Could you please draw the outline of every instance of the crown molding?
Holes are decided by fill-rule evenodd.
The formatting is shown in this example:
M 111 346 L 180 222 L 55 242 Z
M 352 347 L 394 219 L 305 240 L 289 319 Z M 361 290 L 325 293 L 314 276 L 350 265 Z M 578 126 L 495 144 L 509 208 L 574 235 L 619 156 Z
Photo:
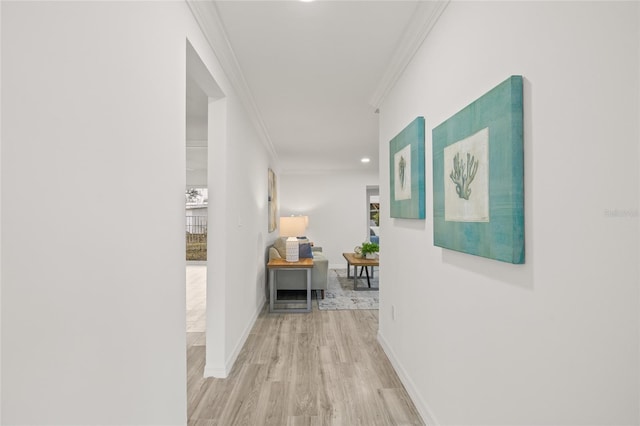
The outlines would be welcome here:
M 278 157 L 270 136 L 259 109 L 256 104 L 251 91 L 245 79 L 238 61 L 230 42 L 216 5 L 214 1 L 185 0 L 201 30 L 218 60 L 226 76 L 248 114 L 262 142 L 275 161 L 277 161 Z
M 369 102 L 373 108 L 377 113 L 379 108 L 392 88 L 393 88 L 434 26 L 451 0 L 439 0 L 437 1 L 419 1 L 414 14 L 406 29 L 384 74 Z

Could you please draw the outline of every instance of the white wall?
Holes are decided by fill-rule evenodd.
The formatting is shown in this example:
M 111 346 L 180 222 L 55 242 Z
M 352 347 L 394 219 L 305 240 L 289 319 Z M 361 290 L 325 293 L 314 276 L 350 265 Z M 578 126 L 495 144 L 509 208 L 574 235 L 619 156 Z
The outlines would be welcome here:
M 300 214 L 309 215 L 309 226 L 306 234 L 315 244 L 322 247 L 331 267 L 346 269 L 346 262 L 342 256 L 342 252 L 351 252 L 355 246 L 366 240 L 365 226 L 368 213 L 366 190 L 367 186 L 378 185 L 378 178 L 375 172 L 355 172 L 344 171 L 340 172 L 314 172 L 306 174 L 298 173 L 282 173 L 279 177 L 280 215 Z
M 0 335 L 2 328 L 1 302 L 2 276 L 2 246 L 1 242 L 2 230 L 2 198 L 0 195 Z M 1 100 L 3 99 L 2 94 L 2 84 L 0 84 L 0 153 L 1 151 L 2 129 L 2 104 Z M 2 403 L 1 405 L 2 397 L 1 387 L 2 381 L 2 369 L 0 368 L 0 424 L 2 420 Z M 0 47 L 2 44 L 2 5 L 0 2 Z M 0 48 L 0 83 L 2 80 L 2 62 L 1 47 Z M 2 166 L 1 153 L 0 155 L 0 188 L 2 188 L 2 182 L 1 178 L 2 174 Z M 0 366 L 2 365 L 2 342 L 0 337 Z
M 223 249 L 226 260 L 226 279 L 216 278 L 226 286 L 225 295 L 226 323 L 225 332 L 226 336 L 224 365 L 211 364 L 208 355 L 205 374 L 224 377 L 228 374 L 248 335 L 253 324 L 265 302 L 266 294 L 266 247 L 276 238 L 275 233 L 268 233 L 268 169 L 278 166 L 266 155 L 266 150 L 259 141 L 238 99 L 229 96 L 227 104 L 227 144 L 224 156 L 226 164 L 226 195 L 224 204 L 226 220 L 219 228 L 225 226 L 226 247 L 216 251 L 216 236 L 209 237 L 209 253 L 216 257 Z M 209 192 L 214 191 L 217 184 L 215 174 L 209 176 Z M 213 272 L 212 277 L 216 277 L 218 269 L 209 267 Z M 223 375 L 218 374 L 222 367 L 225 371 Z M 211 293 L 212 298 L 216 297 L 216 293 Z
M 228 232 L 231 241 L 220 239 L 217 251 L 229 253 L 225 266 L 236 273 L 225 285 L 233 288 L 226 294 L 224 339 L 216 343 L 228 354 L 242 337 L 238 329 L 249 328 L 265 291 L 257 292 L 256 278 L 263 274 L 264 262 L 252 264 L 253 256 L 243 256 L 248 246 L 253 253 L 266 230 L 266 169 L 271 161 L 250 130 L 235 131 L 251 127 L 185 3 L 177 2 L 2 2 L 2 156 L 1 161 L 2 255 L 2 424 L 186 424 L 185 290 L 184 225 L 185 155 L 185 55 L 188 38 L 227 95 L 229 137 L 245 139 L 243 149 L 252 150 L 251 164 L 264 169 L 264 175 L 240 178 L 234 163 L 229 163 L 229 181 L 236 193 L 229 196 L 229 217 L 239 208 L 248 227 Z M 130 217 L 131 204 L 156 213 L 144 225 Z M 237 148 L 229 148 L 230 161 L 238 161 Z M 80 200 L 86 208 L 79 214 L 72 206 Z M 146 197 L 138 196 L 141 189 L 149 191 Z M 220 196 L 210 189 L 210 200 Z M 35 197 L 24 189 L 36 189 Z
M 389 171 L 386 161 L 380 161 L 383 243 L 381 250 L 380 340 L 396 366 L 426 421 L 442 424 L 639 424 L 639 402 L 638 183 L 639 112 L 638 2 L 451 2 L 404 74 L 380 108 L 380 159 L 388 158 L 388 141 L 419 114 L 426 117 L 427 220 L 421 221 L 389 219 Z M 513 265 L 442 249 L 432 246 L 431 129 L 514 73 L 525 77 L 525 177 L 526 265 Z
M 198 161 L 204 157 L 205 161 L 208 157 L 206 146 L 202 147 L 187 146 L 186 151 L 187 164 L 188 166 L 186 176 L 186 184 L 188 188 L 199 188 L 206 187 L 208 183 L 207 180 L 208 175 L 206 168 L 201 168 L 197 167 Z M 196 165 L 193 169 L 189 169 L 189 165 L 192 160 Z

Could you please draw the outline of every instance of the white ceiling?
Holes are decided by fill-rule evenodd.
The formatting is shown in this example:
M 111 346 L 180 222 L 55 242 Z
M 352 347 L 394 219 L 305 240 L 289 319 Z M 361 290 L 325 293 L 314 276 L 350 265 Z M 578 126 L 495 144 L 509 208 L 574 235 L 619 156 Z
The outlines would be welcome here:
M 426 36 L 444 7 L 445 2 L 405 1 L 317 1 L 308 3 L 297 1 L 235 1 L 188 2 L 243 102 L 266 145 L 276 153 L 282 171 L 313 170 L 378 170 L 378 122 L 377 107 Z M 202 111 L 202 93 L 188 83 L 188 110 L 200 117 L 191 117 L 191 140 L 202 137 L 197 125 L 204 117 Z M 372 161 L 366 165 L 360 162 L 361 157 L 369 157 Z

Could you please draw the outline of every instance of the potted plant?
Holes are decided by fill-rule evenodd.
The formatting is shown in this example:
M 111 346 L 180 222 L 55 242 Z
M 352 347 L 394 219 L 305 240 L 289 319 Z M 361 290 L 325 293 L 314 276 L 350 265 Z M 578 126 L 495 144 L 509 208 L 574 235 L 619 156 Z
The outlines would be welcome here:
M 379 250 L 379 244 L 371 242 L 363 242 L 361 248 L 361 253 L 368 259 L 375 259 L 375 255 Z

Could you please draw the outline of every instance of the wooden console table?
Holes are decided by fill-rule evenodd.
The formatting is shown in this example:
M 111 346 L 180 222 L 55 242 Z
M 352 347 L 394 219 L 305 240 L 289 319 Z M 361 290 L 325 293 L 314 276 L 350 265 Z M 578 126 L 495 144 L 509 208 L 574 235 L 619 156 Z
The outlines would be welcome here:
M 354 268 L 354 272 L 353 276 L 354 280 L 354 290 L 379 290 L 376 288 L 371 288 L 370 278 L 369 273 L 369 267 L 379 266 L 379 259 L 367 259 L 363 257 L 356 257 L 354 253 L 343 253 L 343 257 L 347 260 L 347 266 L 348 278 L 350 278 L 350 267 L 353 266 Z M 364 288 L 359 288 L 357 285 L 357 267 L 359 266 L 365 268 L 368 287 Z M 373 274 L 373 268 L 372 270 L 372 276 Z
M 311 312 L 312 308 L 311 301 L 311 270 L 314 265 L 312 258 L 303 258 L 296 262 L 288 262 L 284 259 L 274 259 L 269 261 L 267 265 L 269 272 L 270 312 L 279 313 L 304 313 Z M 287 309 L 281 308 L 277 308 L 273 305 L 277 302 L 280 303 L 285 301 L 277 300 L 277 289 L 275 286 L 275 279 L 276 271 L 281 269 L 294 270 L 306 270 L 306 308 L 291 308 Z

